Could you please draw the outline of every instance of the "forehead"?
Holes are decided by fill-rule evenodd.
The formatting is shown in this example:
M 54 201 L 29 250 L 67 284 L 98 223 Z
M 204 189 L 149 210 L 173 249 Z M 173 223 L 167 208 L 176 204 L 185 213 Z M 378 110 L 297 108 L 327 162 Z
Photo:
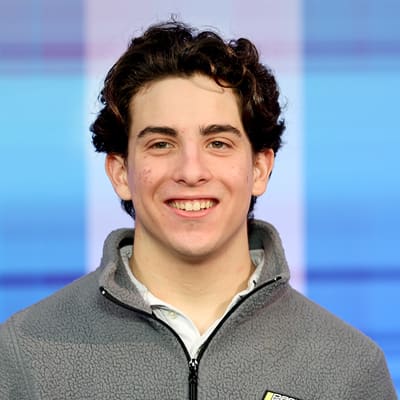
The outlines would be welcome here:
M 143 129 L 143 125 L 150 124 L 158 124 L 190 126 L 194 124 L 227 123 L 237 125 L 237 129 L 242 129 L 239 107 L 239 100 L 233 89 L 220 86 L 212 79 L 203 75 L 195 75 L 188 77 L 169 77 L 149 83 L 138 92 L 132 99 L 130 104 L 131 126 L 131 131 Z

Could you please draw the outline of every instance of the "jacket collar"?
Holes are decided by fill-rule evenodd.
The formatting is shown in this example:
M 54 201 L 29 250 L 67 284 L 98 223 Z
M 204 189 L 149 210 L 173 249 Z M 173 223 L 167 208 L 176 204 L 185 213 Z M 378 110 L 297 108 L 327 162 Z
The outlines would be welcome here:
M 263 221 L 254 219 L 249 223 L 249 249 L 263 249 L 265 258 L 264 261 L 264 266 L 260 278 L 259 284 L 261 284 L 280 276 L 283 283 L 290 280 L 290 273 L 281 240 L 277 231 L 273 225 Z
M 134 229 L 119 229 L 110 233 L 104 244 L 103 255 L 100 268 L 99 285 L 120 302 L 135 308 L 151 313 L 151 308 L 144 300 L 128 275 L 120 254 L 120 249 L 126 245 L 133 244 L 134 238 Z M 275 228 L 271 224 L 258 220 L 252 220 L 249 224 L 249 249 L 263 249 L 265 255 L 263 268 L 258 285 L 265 283 L 279 276 L 282 283 L 288 281 L 290 277 L 289 269 L 286 260 L 279 235 Z

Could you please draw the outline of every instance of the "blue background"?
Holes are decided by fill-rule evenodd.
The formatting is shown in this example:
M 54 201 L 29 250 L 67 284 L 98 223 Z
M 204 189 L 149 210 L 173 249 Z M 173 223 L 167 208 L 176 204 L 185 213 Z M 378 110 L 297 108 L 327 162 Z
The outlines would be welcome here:
M 305 256 L 307 295 L 370 336 L 384 349 L 396 386 L 400 389 L 400 295 L 400 171 L 399 164 L 400 134 L 399 112 L 400 72 L 400 2 L 396 0 L 341 0 L 326 2 L 308 0 L 302 2 L 302 24 L 304 152 Z M 0 291 L 0 322 L 12 313 L 40 299 L 85 273 L 86 241 L 86 202 L 85 147 L 90 139 L 84 105 L 85 89 L 85 5 L 83 1 L 29 1 L 18 0 L 2 5 L 0 16 Z
M 399 103 L 400 81 L 400 1 L 345 1 L 336 2 L 305 1 L 304 6 L 304 54 L 305 134 L 306 191 L 306 260 L 308 296 L 359 328 L 379 343 L 384 349 L 396 387 L 400 388 L 400 259 L 400 167 L 399 156 L 400 142 Z

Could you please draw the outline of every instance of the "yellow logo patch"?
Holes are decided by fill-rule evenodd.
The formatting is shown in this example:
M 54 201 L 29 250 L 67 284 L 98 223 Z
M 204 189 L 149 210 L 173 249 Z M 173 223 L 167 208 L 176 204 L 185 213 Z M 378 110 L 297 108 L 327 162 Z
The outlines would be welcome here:
M 264 400 L 300 400 L 300 399 L 284 395 L 268 391 L 265 395 L 263 399 Z

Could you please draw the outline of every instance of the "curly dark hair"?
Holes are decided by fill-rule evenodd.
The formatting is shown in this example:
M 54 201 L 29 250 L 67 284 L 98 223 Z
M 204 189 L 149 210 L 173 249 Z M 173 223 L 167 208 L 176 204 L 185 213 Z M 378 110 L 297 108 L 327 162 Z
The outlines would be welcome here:
M 113 153 L 127 157 L 129 129 L 131 122 L 129 107 L 133 96 L 148 83 L 168 77 L 189 77 L 197 72 L 210 77 L 220 86 L 232 88 L 238 96 L 242 121 L 254 153 L 270 148 L 276 153 L 281 146 L 281 137 L 285 127 L 284 121 L 281 117 L 281 108 L 278 100 L 279 90 L 275 79 L 270 69 L 260 63 L 258 51 L 248 39 L 242 38 L 235 40 L 225 41 L 214 31 L 199 31 L 181 22 L 171 21 L 150 26 L 141 36 L 132 39 L 126 51 L 112 67 L 106 77 L 99 98 L 103 106 L 90 128 L 92 133 L 92 141 L 97 152 Z M 135 213 L 132 201 L 122 201 L 121 205 L 134 219 Z M 252 212 L 256 199 L 253 195 L 251 201 L 248 216 L 252 218 Z

